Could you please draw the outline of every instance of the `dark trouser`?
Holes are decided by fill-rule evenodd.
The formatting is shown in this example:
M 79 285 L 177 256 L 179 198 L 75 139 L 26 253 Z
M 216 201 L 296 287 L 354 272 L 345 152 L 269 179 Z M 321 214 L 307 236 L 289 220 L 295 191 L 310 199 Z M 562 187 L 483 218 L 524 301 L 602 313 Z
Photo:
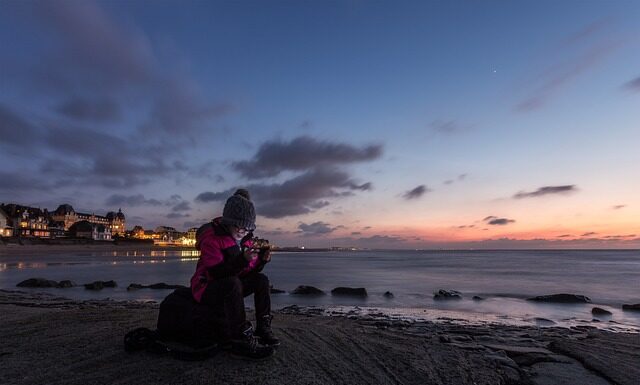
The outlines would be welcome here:
M 201 303 L 224 311 L 226 323 L 226 331 L 230 338 L 239 338 L 247 327 L 246 315 L 244 305 L 244 297 L 254 294 L 254 300 L 256 319 L 260 320 L 271 312 L 270 293 L 270 289 L 268 277 L 261 273 L 253 272 L 241 278 L 235 276 L 217 279 L 209 283 L 201 299 Z

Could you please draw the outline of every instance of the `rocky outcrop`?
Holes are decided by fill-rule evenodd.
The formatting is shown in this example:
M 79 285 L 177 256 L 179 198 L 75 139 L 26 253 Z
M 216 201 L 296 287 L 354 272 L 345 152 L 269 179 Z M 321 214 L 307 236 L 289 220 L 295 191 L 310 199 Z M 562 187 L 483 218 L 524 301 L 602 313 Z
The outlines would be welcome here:
M 84 284 L 85 289 L 90 290 L 101 290 L 104 288 L 113 288 L 117 287 L 117 283 L 115 281 L 111 280 L 109 281 L 97 281 L 90 283 Z
M 185 288 L 185 286 L 181 285 L 174 285 L 163 283 L 157 283 L 149 285 L 144 285 L 135 283 L 131 283 L 127 288 L 127 291 L 142 289 L 172 289 Z
M 433 299 L 436 300 L 458 300 L 462 299 L 462 295 L 460 292 L 453 290 L 447 290 L 441 289 L 437 291 L 439 292 L 434 293 Z
M 273 294 L 280 294 L 285 293 L 285 291 L 280 289 L 275 289 L 277 288 L 270 287 L 270 293 Z
M 48 280 L 43 278 L 31 278 L 21 282 L 16 285 L 18 287 L 41 288 L 45 288 L 58 287 L 58 282 L 52 280 Z
M 480 301 L 485 300 L 485 298 L 480 296 L 479 296 L 476 295 L 472 297 L 472 300 L 476 301 Z
M 562 294 L 556 294 L 539 296 L 527 298 L 528 301 L 545 302 L 550 303 L 589 303 L 591 302 L 590 298 L 582 295 L 560 293 Z
M 296 295 L 325 295 L 325 292 L 319 289 L 312 286 L 310 286 L 300 285 L 289 294 Z
M 365 288 L 360 288 L 340 287 L 336 287 L 330 292 L 334 296 L 348 296 L 363 297 L 367 297 L 367 292 Z
M 624 304 L 622 307 L 623 310 L 634 311 L 640 311 L 640 303 L 636 304 Z
M 388 291 L 387 291 L 383 294 L 383 298 L 384 297 L 389 299 L 394 298 L 394 294 L 392 292 Z
M 598 307 L 593 307 L 591 311 L 592 314 L 598 316 L 611 316 L 612 314 L 612 313 L 602 308 Z

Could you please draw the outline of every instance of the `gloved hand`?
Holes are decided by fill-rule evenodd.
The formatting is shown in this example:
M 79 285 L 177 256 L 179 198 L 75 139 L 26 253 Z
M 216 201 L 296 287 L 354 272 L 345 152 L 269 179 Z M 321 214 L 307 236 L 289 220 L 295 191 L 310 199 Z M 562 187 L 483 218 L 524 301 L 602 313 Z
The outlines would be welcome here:
M 271 258 L 271 250 L 267 248 L 260 250 L 258 255 L 259 255 L 260 260 L 266 263 L 270 262 Z

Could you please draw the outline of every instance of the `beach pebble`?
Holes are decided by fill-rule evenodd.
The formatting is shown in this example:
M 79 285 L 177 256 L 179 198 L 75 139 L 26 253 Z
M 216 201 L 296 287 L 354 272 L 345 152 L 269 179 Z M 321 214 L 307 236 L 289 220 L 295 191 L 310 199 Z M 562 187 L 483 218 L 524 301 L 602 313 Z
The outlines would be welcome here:
M 365 288 L 360 288 L 340 287 L 335 287 L 331 292 L 332 295 L 337 296 L 350 296 L 365 297 L 367 296 L 367 292 Z
M 458 300 L 462 299 L 462 296 L 460 292 L 453 290 L 447 290 L 441 289 L 438 292 L 434 293 L 434 297 L 433 295 L 434 300 Z
M 325 295 L 325 292 L 319 289 L 312 286 L 308 286 L 303 285 L 299 286 L 291 292 L 291 294 L 296 295 Z
M 567 294 L 563 293 L 561 294 L 557 294 L 538 296 L 526 299 L 532 301 L 542 302 L 557 303 L 588 303 L 592 301 L 587 297 L 582 295 L 572 294 Z

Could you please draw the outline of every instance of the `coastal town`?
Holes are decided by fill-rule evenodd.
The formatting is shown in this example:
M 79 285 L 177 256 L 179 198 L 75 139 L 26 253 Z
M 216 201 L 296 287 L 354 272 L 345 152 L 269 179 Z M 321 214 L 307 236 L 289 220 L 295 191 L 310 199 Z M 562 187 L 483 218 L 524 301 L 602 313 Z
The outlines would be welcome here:
M 55 211 L 12 203 L 6 204 L 0 203 L 0 238 L 3 242 L 25 244 L 45 244 L 49 243 L 58 244 L 86 242 L 112 242 L 120 240 L 148 243 L 165 246 L 195 246 L 195 237 L 197 228 L 190 228 L 185 232 L 181 232 L 170 226 L 159 226 L 154 229 L 145 229 L 141 226 L 137 225 L 127 231 L 126 218 L 121 209 L 100 215 L 75 211 L 70 204 L 60 204 Z

